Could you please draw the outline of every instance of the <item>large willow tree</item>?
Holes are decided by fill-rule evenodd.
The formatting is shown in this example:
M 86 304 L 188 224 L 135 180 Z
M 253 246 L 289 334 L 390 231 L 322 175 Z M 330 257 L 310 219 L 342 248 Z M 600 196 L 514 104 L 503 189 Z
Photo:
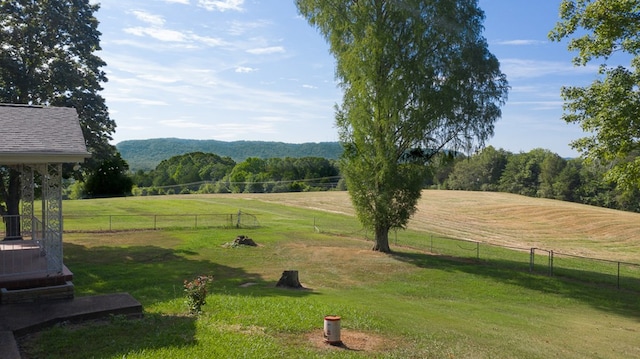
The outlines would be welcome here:
M 388 234 L 391 229 L 404 228 L 414 211 L 421 192 L 427 162 L 432 155 L 445 148 L 470 151 L 483 145 L 486 139 L 493 135 L 494 123 L 501 115 L 500 106 L 506 99 L 508 87 L 505 75 L 501 73 L 498 60 L 488 51 L 486 41 L 482 36 L 484 15 L 475 0 L 296 0 L 299 12 L 325 36 L 336 59 L 336 75 L 344 92 L 342 104 L 337 106 L 336 122 L 344 149 L 341 166 L 354 207 L 361 223 L 375 233 L 375 251 L 390 252 Z

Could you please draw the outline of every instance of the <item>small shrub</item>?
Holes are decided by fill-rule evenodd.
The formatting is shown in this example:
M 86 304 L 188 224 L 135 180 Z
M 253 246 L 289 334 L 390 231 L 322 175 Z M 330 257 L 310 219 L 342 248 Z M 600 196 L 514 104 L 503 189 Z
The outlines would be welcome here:
M 207 286 L 209 283 L 213 281 L 213 276 L 207 276 L 201 275 L 192 280 L 193 281 L 184 280 L 184 289 L 186 297 L 186 301 L 185 302 L 188 306 L 190 314 L 195 315 L 199 315 L 202 311 L 202 306 L 206 304 Z

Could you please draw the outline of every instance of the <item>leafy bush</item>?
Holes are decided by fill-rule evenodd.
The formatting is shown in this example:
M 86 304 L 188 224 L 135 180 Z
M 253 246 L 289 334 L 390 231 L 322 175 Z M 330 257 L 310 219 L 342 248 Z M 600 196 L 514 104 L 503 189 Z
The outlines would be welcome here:
M 207 286 L 209 283 L 213 281 L 213 276 L 207 276 L 201 275 L 192 280 L 193 281 L 184 280 L 184 289 L 186 297 L 185 303 L 188 305 L 190 315 L 199 315 L 202 311 L 202 306 L 206 304 Z

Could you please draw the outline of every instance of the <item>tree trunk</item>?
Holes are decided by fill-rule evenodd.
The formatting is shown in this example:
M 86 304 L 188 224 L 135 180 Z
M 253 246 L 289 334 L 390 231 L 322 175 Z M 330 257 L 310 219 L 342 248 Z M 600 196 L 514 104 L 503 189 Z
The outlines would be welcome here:
M 302 286 L 299 281 L 298 276 L 298 271 L 296 270 L 285 270 L 287 271 L 283 271 L 282 275 L 278 282 L 277 281 L 276 287 L 301 288 L 302 288 Z
M 22 239 L 21 232 L 21 221 L 19 208 L 20 196 L 20 173 L 12 169 L 9 172 L 8 187 L 4 193 L 4 200 L 6 207 L 6 212 L 3 210 L 3 218 L 5 225 L 5 240 L 12 239 Z
M 388 227 L 376 226 L 375 233 L 375 244 L 372 250 L 381 252 L 386 253 L 391 253 L 389 245 L 388 237 L 389 229 Z

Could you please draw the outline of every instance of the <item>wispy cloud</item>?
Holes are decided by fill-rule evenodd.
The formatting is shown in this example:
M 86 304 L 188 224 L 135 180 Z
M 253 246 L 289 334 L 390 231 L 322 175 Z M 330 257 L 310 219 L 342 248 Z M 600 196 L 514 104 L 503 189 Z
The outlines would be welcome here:
M 163 42 L 183 42 L 187 41 L 188 37 L 184 33 L 177 31 L 165 29 L 149 27 L 133 27 L 124 29 L 124 32 L 137 36 L 147 36 Z
M 561 109 L 564 102 L 556 100 L 557 101 L 512 101 L 508 102 L 508 105 L 513 106 L 522 106 L 530 108 L 532 110 L 556 110 Z
M 170 105 L 163 101 L 152 100 L 144 98 L 131 97 L 127 96 L 122 96 L 111 95 L 109 98 L 109 102 L 120 103 L 128 103 L 146 106 L 165 106 Z
M 194 48 L 200 45 L 211 47 L 217 47 L 230 45 L 227 42 L 219 38 L 197 35 L 191 32 L 184 32 L 156 27 L 139 27 L 130 27 L 123 30 L 124 32 L 135 36 L 144 37 L 149 37 L 164 42 L 180 43 L 185 44 L 187 48 Z M 129 45 L 140 47 L 149 47 L 149 44 L 137 44 L 133 42 L 128 42 Z M 124 44 L 125 40 L 120 40 L 119 43 Z
M 499 40 L 491 43 L 493 43 L 497 45 L 514 46 L 518 46 L 539 45 L 546 44 L 549 42 L 547 41 L 536 40 L 528 39 L 517 39 L 513 40 Z
M 597 73 L 597 66 L 591 65 L 579 67 L 575 67 L 571 63 L 554 61 L 545 61 L 511 58 L 500 60 L 503 73 L 504 72 L 511 79 L 534 78 L 552 75 L 569 75 L 574 74 Z
M 188 5 L 190 4 L 190 0 L 164 0 L 165 2 L 170 3 L 176 3 L 181 4 Z
M 277 132 L 274 126 L 274 122 L 280 122 L 283 120 L 278 118 L 269 120 L 265 119 L 262 121 L 252 123 L 246 122 L 220 123 L 210 123 L 194 121 L 189 119 L 175 119 L 158 121 L 160 125 L 178 130 L 185 129 L 194 129 L 202 131 L 215 133 L 216 138 L 223 139 L 234 139 L 248 132 L 265 134 Z
M 228 29 L 228 33 L 235 36 L 240 36 L 245 34 L 250 31 L 254 30 L 268 26 L 272 24 L 270 21 L 263 20 L 251 21 L 239 21 L 235 20 L 230 23 L 230 25 Z
M 235 11 L 243 11 L 242 5 L 244 4 L 244 0 L 198 0 L 198 5 L 210 11 L 220 11 L 222 12 L 230 10 Z
M 224 40 L 219 38 L 208 37 L 206 36 L 201 36 L 193 34 L 189 34 L 186 36 L 190 39 L 209 46 L 214 47 L 225 46 L 229 44 Z
M 133 15 L 139 20 L 152 25 L 156 26 L 161 27 L 164 25 L 165 21 L 163 17 L 159 15 L 152 14 L 147 12 L 138 10 L 134 10 L 133 12 L 132 10 Z
M 139 37 L 149 37 L 163 42 L 182 43 L 192 43 L 199 44 L 211 47 L 216 47 L 228 45 L 227 42 L 219 38 L 198 35 L 188 31 L 180 31 L 164 28 L 165 20 L 162 16 L 156 15 L 148 12 L 135 10 L 131 13 L 139 20 L 151 26 L 145 26 L 131 27 L 123 29 L 124 32 Z M 145 44 L 128 43 L 131 45 L 140 45 L 144 48 Z
M 235 69 L 236 74 L 237 73 L 248 73 L 257 71 L 257 69 L 249 67 L 240 66 Z
M 285 49 L 281 46 L 273 46 L 271 47 L 267 47 L 255 48 L 246 50 L 246 52 L 253 54 L 260 55 L 279 53 L 284 53 Z
M 308 89 L 316 89 L 319 87 L 311 85 L 307 84 L 303 84 L 302 87 Z
M 162 125 L 167 127 L 184 128 L 193 128 L 206 130 L 210 130 L 215 128 L 216 126 L 214 125 L 186 120 L 182 119 L 176 119 L 172 120 L 163 120 L 158 122 Z

